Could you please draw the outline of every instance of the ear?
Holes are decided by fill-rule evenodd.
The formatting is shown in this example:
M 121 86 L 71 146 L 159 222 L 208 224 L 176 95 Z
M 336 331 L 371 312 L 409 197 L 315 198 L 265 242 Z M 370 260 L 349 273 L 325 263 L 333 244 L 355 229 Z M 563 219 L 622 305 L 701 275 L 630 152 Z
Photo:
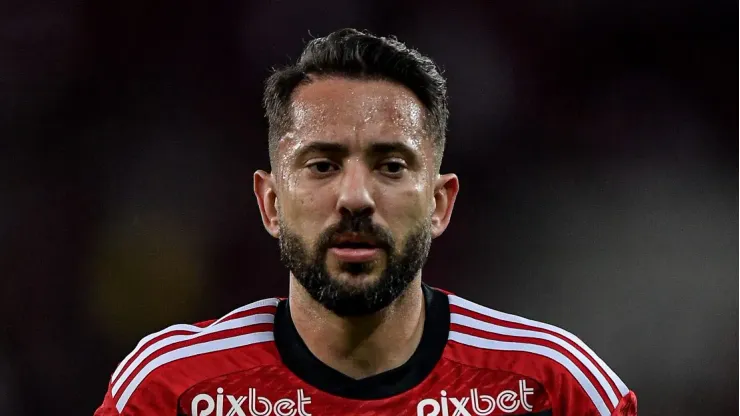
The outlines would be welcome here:
M 458 177 L 454 174 L 446 174 L 444 175 L 439 175 L 435 181 L 434 194 L 434 207 L 431 220 L 432 226 L 432 234 L 433 238 L 439 237 L 446 229 L 449 224 L 455 201 L 459 191 L 459 182 Z
M 277 193 L 274 179 L 271 173 L 261 170 L 254 172 L 253 181 L 254 192 L 256 196 L 262 219 L 265 228 L 269 234 L 276 238 L 279 236 L 279 222 Z

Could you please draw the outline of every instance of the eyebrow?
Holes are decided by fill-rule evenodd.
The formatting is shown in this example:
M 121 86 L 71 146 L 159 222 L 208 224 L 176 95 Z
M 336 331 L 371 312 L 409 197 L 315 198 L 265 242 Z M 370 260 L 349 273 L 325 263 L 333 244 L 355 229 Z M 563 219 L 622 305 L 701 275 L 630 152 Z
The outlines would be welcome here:
M 391 153 L 395 152 L 400 153 L 407 157 L 415 157 L 415 151 L 411 147 L 404 143 L 396 141 L 391 142 L 383 142 L 373 143 L 370 147 L 370 153 L 378 154 Z
M 415 163 L 417 159 L 416 151 L 405 143 L 397 141 L 382 142 L 372 143 L 365 153 L 374 155 L 392 153 L 399 153 L 408 159 L 408 163 Z M 307 155 L 313 153 L 334 154 L 332 155 L 343 157 L 350 153 L 347 146 L 343 144 L 331 142 L 326 142 L 316 141 L 301 147 L 296 154 L 296 160 L 301 160 Z
M 307 155 L 313 153 L 317 153 L 341 155 L 343 156 L 349 153 L 347 146 L 342 144 L 329 142 L 313 142 L 301 147 L 296 151 L 295 160 L 301 160 Z

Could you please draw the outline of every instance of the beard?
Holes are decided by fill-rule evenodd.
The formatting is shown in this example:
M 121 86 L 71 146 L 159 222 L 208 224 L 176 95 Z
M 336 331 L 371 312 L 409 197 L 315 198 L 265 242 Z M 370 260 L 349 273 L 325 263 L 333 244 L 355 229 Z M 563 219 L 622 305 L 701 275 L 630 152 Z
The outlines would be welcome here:
M 311 297 L 336 315 L 345 317 L 368 315 L 379 311 L 388 306 L 404 292 L 426 262 L 431 244 L 431 225 L 429 221 L 418 223 L 410 232 L 401 250 L 397 250 L 396 244 L 390 232 L 372 222 L 371 218 L 365 215 L 347 215 L 338 223 L 322 232 L 312 250 L 308 246 L 298 234 L 293 232 L 281 220 L 279 241 L 281 260 Z M 375 239 L 375 245 L 386 252 L 386 264 L 379 277 L 371 283 L 344 282 L 330 275 L 327 266 L 326 256 L 336 235 L 355 232 Z M 369 273 L 376 265 L 375 261 L 358 263 L 340 263 L 340 271 L 355 275 Z

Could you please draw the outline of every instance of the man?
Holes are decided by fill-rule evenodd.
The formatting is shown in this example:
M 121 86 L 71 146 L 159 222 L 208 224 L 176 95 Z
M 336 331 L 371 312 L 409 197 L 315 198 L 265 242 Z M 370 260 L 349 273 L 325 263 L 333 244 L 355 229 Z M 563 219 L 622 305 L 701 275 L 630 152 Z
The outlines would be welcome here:
M 194 325 L 175 325 L 144 338 L 114 371 L 107 396 L 95 415 L 289 416 L 388 415 L 464 416 L 469 415 L 636 415 L 636 396 L 583 342 L 560 328 L 492 310 L 422 283 L 421 274 L 432 241 L 448 227 L 460 183 L 454 174 L 439 174 L 448 115 L 445 82 L 431 60 L 395 41 L 347 28 L 309 42 L 296 65 L 275 72 L 266 83 L 264 102 L 269 123 L 270 172 L 259 171 L 254 174 L 254 189 L 265 229 L 279 241 L 282 260 L 291 273 L 288 299 L 265 299 L 234 310 L 217 320 Z

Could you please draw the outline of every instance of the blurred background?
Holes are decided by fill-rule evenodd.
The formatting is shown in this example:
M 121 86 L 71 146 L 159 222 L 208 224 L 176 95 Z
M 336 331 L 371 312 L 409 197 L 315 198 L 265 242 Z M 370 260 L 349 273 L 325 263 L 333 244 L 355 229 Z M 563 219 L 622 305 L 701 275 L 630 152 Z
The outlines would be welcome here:
M 451 119 L 443 171 L 459 173 L 462 187 L 450 229 L 435 243 L 424 275 L 426 281 L 488 306 L 567 328 L 588 343 L 638 394 L 641 415 L 735 414 L 738 407 L 738 122 L 737 2 L 664 1 L 452 2 L 331 0 L 318 2 L 282 1 L 207 2 L 36 0 L 7 0 L 0 5 L 0 307 L 4 322 L 0 336 L 0 415 L 91 415 L 103 398 L 111 371 L 142 336 L 171 324 L 214 318 L 253 300 L 287 294 L 287 272 L 279 263 L 277 243 L 263 230 L 251 187 L 253 170 L 268 167 L 266 125 L 260 106 L 262 83 L 270 68 L 296 59 L 305 41 L 345 26 L 393 35 L 437 60 L 449 79 Z

